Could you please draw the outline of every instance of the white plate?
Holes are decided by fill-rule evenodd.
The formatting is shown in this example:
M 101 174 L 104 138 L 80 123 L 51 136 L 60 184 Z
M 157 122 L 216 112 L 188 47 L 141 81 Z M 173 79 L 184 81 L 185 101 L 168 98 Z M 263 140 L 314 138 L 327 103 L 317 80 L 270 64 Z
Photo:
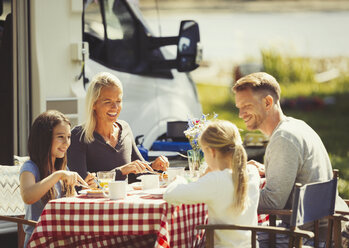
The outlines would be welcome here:
M 94 190 L 92 191 L 97 191 L 95 192 L 88 192 L 92 190 L 91 189 L 82 189 L 84 190 L 80 190 L 79 193 L 80 194 L 82 194 L 93 193 L 91 194 L 96 193 L 102 193 L 102 189 Z
M 79 193 L 81 195 L 85 195 L 86 197 L 93 198 L 98 198 L 105 197 L 105 196 L 102 191 L 103 190 L 98 191 L 100 190 L 94 190 L 94 192 L 89 192 L 92 190 L 88 189 L 83 189 L 85 190 L 80 190 Z
M 170 151 L 148 151 L 148 156 L 151 157 L 158 157 L 162 155 L 166 156 L 167 157 L 174 157 L 178 156 L 178 152 Z
M 166 190 L 166 188 L 158 188 L 154 189 L 150 189 L 141 191 L 144 192 L 144 193 L 153 195 L 158 196 L 163 195 Z

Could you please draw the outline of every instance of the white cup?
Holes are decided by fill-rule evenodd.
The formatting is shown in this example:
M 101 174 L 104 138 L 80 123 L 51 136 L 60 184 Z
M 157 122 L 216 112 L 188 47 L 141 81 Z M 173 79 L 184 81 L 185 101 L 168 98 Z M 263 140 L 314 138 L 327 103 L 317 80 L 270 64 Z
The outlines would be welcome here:
M 142 175 L 141 178 L 142 184 L 142 188 L 143 190 L 159 188 L 159 175 L 155 175 L 151 174 L 149 175 Z
M 168 177 L 168 181 L 170 182 L 174 180 L 176 177 L 177 176 L 183 176 L 185 171 L 185 167 L 170 167 L 163 173 L 167 173 Z
M 106 188 L 103 188 L 103 194 L 107 197 L 108 197 L 112 200 L 126 199 L 126 190 L 127 182 L 125 181 L 113 181 L 108 183 L 108 188 L 109 192 L 106 191 Z

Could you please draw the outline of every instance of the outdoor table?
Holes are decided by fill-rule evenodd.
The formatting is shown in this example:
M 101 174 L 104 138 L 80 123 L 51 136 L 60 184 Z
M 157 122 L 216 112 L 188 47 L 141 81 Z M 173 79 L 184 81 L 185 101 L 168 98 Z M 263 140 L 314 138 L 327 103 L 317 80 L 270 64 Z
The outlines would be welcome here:
M 176 206 L 168 204 L 162 199 L 154 199 L 142 193 L 129 196 L 123 200 L 111 200 L 107 198 L 99 198 L 73 197 L 57 199 L 49 201 L 43 211 L 36 227 L 28 244 L 28 247 L 120 247 L 198 247 L 203 244 L 204 230 L 195 230 L 195 226 L 202 224 L 207 224 L 207 206 L 204 204 L 182 205 Z

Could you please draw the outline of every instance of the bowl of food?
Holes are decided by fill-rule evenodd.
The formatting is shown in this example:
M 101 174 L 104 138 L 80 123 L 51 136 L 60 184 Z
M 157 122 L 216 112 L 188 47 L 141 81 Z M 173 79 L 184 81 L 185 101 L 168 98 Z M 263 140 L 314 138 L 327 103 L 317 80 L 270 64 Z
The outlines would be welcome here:
M 163 173 L 161 174 L 160 175 L 160 181 L 163 181 L 168 179 L 168 174 L 167 173 Z
M 131 184 L 132 189 L 135 190 L 142 190 L 142 183 L 140 182 L 135 182 Z

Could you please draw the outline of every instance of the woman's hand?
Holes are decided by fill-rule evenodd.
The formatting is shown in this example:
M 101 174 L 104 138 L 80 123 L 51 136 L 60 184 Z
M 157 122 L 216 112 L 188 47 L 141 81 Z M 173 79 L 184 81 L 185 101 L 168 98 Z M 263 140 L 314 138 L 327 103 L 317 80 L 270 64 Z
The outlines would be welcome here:
M 70 185 L 74 186 L 80 184 L 87 186 L 89 185 L 80 177 L 80 176 L 77 172 L 61 170 L 59 171 L 60 175 L 60 178 L 61 180 L 66 181 L 67 184 Z
M 97 188 L 98 187 L 96 181 L 97 180 L 96 173 L 92 173 L 88 172 L 88 174 L 85 179 L 85 181 L 89 186 L 93 188 Z
M 153 170 L 148 164 L 148 163 L 138 160 L 134 160 L 136 161 L 132 161 L 132 162 L 120 167 L 119 167 L 121 172 L 123 175 L 127 175 L 131 173 L 135 173 L 136 174 L 144 172 L 146 170 L 148 170 L 153 171 Z
M 259 174 L 261 177 L 265 177 L 265 168 L 264 164 L 262 164 L 254 160 L 251 160 L 246 163 L 254 166 L 258 169 Z
M 166 171 L 169 166 L 169 162 L 167 157 L 165 156 L 159 156 L 156 160 L 152 162 L 152 167 L 155 171 L 156 170 Z

